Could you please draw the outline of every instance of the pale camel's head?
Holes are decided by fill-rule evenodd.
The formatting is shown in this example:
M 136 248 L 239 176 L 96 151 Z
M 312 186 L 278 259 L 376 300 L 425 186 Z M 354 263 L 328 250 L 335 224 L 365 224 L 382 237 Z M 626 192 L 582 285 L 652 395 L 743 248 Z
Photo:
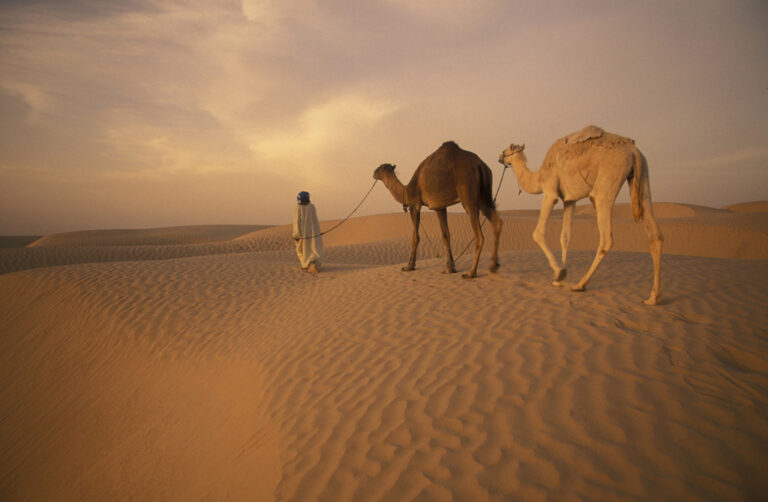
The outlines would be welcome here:
M 509 165 L 513 156 L 518 155 L 522 156 L 525 160 L 524 151 L 525 145 L 510 144 L 510 146 L 502 152 L 499 158 L 499 162 L 505 165 Z
M 379 180 L 383 180 L 385 176 L 393 174 L 396 166 L 392 164 L 382 164 L 375 170 L 373 175 L 374 179 Z

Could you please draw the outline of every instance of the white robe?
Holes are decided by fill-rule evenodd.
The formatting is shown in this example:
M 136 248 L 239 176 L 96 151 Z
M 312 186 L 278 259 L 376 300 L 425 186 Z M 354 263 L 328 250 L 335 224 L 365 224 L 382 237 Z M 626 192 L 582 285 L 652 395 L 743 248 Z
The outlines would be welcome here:
M 305 205 L 299 204 L 295 206 L 293 225 L 293 239 L 300 238 L 296 243 L 297 254 L 301 264 L 302 268 L 308 268 L 311 262 L 319 266 L 320 260 L 323 250 L 323 244 L 322 237 L 318 235 L 321 233 L 315 207 L 311 202 Z M 303 237 L 312 237 L 307 239 Z

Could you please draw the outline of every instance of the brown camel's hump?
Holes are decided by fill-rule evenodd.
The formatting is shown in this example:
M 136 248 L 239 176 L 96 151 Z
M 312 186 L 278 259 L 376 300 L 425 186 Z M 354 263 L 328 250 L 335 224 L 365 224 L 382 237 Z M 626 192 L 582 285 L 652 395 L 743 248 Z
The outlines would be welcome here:
M 455 149 L 457 150 L 461 150 L 461 149 L 458 145 L 458 144 L 451 140 L 444 142 L 441 147 L 442 148 L 453 150 Z
M 473 165 L 479 163 L 481 166 L 486 164 L 473 152 L 463 149 L 454 141 L 446 141 L 441 146 L 433 155 L 440 154 L 442 160 L 445 160 L 464 163 L 468 165 Z
M 417 169 L 419 171 L 426 169 L 436 168 L 440 169 L 449 167 L 451 163 L 460 157 L 463 153 L 468 153 L 459 147 L 458 144 L 453 141 L 445 141 L 440 147 L 421 162 Z
M 413 198 L 418 194 L 422 201 L 432 209 L 444 207 L 457 203 L 459 199 L 458 186 L 464 187 L 474 184 L 481 186 L 490 176 L 490 168 L 474 153 L 461 148 L 453 141 L 447 141 L 420 163 L 407 188 L 409 196 Z

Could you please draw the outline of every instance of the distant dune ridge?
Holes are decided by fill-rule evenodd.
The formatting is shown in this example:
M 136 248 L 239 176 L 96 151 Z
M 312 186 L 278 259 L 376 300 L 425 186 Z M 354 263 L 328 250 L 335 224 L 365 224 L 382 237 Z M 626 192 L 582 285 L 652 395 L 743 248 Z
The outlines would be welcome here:
M 288 226 L 231 225 L 77 232 L 45 236 L 26 247 L 0 250 L 0 500 L 412 500 L 760 500 L 768 490 L 768 201 L 715 208 L 669 203 L 653 205 L 665 239 L 662 272 L 663 304 L 653 308 L 641 304 L 652 277 L 646 237 L 627 204 L 617 204 L 614 215 L 614 246 L 584 294 L 553 286 L 545 258 L 531 238 L 537 211 L 504 211 L 499 273 L 487 274 L 488 255 L 484 252 L 477 279 L 444 274 L 443 248 L 435 215 L 423 210 L 419 263 L 415 272 L 400 272 L 409 252 L 411 222 L 404 213 L 354 217 L 325 237 L 326 256 L 320 275 L 300 271 Z M 589 267 L 598 237 L 592 208 L 576 208 L 567 283 Z M 449 213 L 453 248 L 457 258 L 472 238 L 465 214 Z M 546 237 L 558 249 L 559 221 L 556 214 Z M 460 273 L 470 267 L 470 249 L 456 262 Z
M 239 252 L 293 251 L 290 225 L 272 226 L 244 225 L 203 226 L 148 229 L 83 231 L 49 235 L 36 240 L 26 248 L 0 249 L 0 274 L 30 268 L 93 262 L 165 259 Z M 768 259 L 768 202 L 754 202 L 737 206 L 751 209 L 735 212 L 687 204 L 654 203 L 655 213 L 671 236 L 665 239 L 664 253 L 719 258 Z M 352 218 L 324 238 L 327 247 L 409 240 L 412 227 L 409 218 L 401 213 Z M 505 224 L 500 245 L 502 251 L 539 249 L 530 237 L 535 225 L 538 212 L 529 210 L 500 212 Z M 646 238 L 641 227 L 633 221 L 629 204 L 616 204 L 614 215 L 615 250 L 647 252 Z M 593 250 L 599 238 L 594 220 L 594 211 L 589 204 L 576 207 L 570 250 Z M 437 220 L 432 212 L 424 209 L 422 219 L 423 232 L 419 252 L 420 259 L 444 254 Z M 449 213 L 454 253 L 458 254 L 473 239 L 465 213 Z M 556 211 L 547 231 L 552 248 L 559 248 L 560 221 Z M 374 263 L 380 260 L 389 263 L 387 255 L 372 255 L 368 259 Z M 338 220 L 320 222 L 323 230 L 333 227 Z M 345 252 L 339 248 L 328 253 Z
M 246 233 L 255 231 L 268 227 L 256 225 L 209 225 L 207 226 L 190 226 L 142 229 L 105 230 L 70 232 L 50 235 L 43 237 L 28 245 L 32 247 L 113 246 L 171 245 L 197 244 L 230 240 Z

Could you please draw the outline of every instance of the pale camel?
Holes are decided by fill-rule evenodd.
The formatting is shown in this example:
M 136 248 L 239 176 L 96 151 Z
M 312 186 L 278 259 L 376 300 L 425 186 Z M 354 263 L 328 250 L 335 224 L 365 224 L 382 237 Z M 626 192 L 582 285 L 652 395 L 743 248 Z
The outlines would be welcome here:
M 553 144 L 537 172 L 531 172 L 528 168 L 523 146 L 512 144 L 502 152 L 498 161 L 513 168 L 521 189 L 533 194 L 543 193 L 544 198 L 533 238 L 544 252 L 555 275 L 554 285 L 560 285 L 566 274 L 565 264 L 575 202 L 588 196 L 596 210 L 599 235 L 599 243 L 595 257 L 589 269 L 572 290 L 583 291 L 605 255 L 613 246 L 612 227 L 612 213 L 615 200 L 623 182 L 628 181 L 635 221 L 642 219 L 649 240 L 654 269 L 653 287 L 645 304 L 654 305 L 661 302 L 660 271 L 663 238 L 654 216 L 651 200 L 647 161 L 631 139 L 608 133 L 595 126 L 588 126 L 583 130 L 560 139 Z M 561 235 L 562 265 L 558 263 L 546 243 L 545 236 L 546 225 L 552 209 L 559 198 L 564 202 L 563 221 Z
M 437 213 L 446 250 L 447 260 L 445 273 L 455 273 L 455 265 L 450 245 L 450 237 L 447 219 L 447 207 L 461 202 L 470 219 L 475 238 L 475 257 L 470 271 L 462 276 L 466 278 L 476 277 L 478 264 L 484 241 L 479 216 L 480 211 L 491 221 L 494 234 L 494 244 L 491 259 L 490 271 L 495 272 L 498 268 L 498 248 L 502 222 L 495 209 L 495 204 L 492 197 L 492 173 L 489 167 L 474 153 L 462 149 L 455 143 L 450 141 L 445 143 L 419 165 L 407 186 L 401 184 L 394 171 L 396 166 L 389 164 L 383 164 L 374 171 L 373 177 L 384 182 L 396 201 L 403 204 L 403 209 L 409 211 L 413 225 L 412 243 L 409 263 L 401 270 L 410 271 L 415 269 L 416 256 L 419 237 L 420 209 L 425 205 Z

